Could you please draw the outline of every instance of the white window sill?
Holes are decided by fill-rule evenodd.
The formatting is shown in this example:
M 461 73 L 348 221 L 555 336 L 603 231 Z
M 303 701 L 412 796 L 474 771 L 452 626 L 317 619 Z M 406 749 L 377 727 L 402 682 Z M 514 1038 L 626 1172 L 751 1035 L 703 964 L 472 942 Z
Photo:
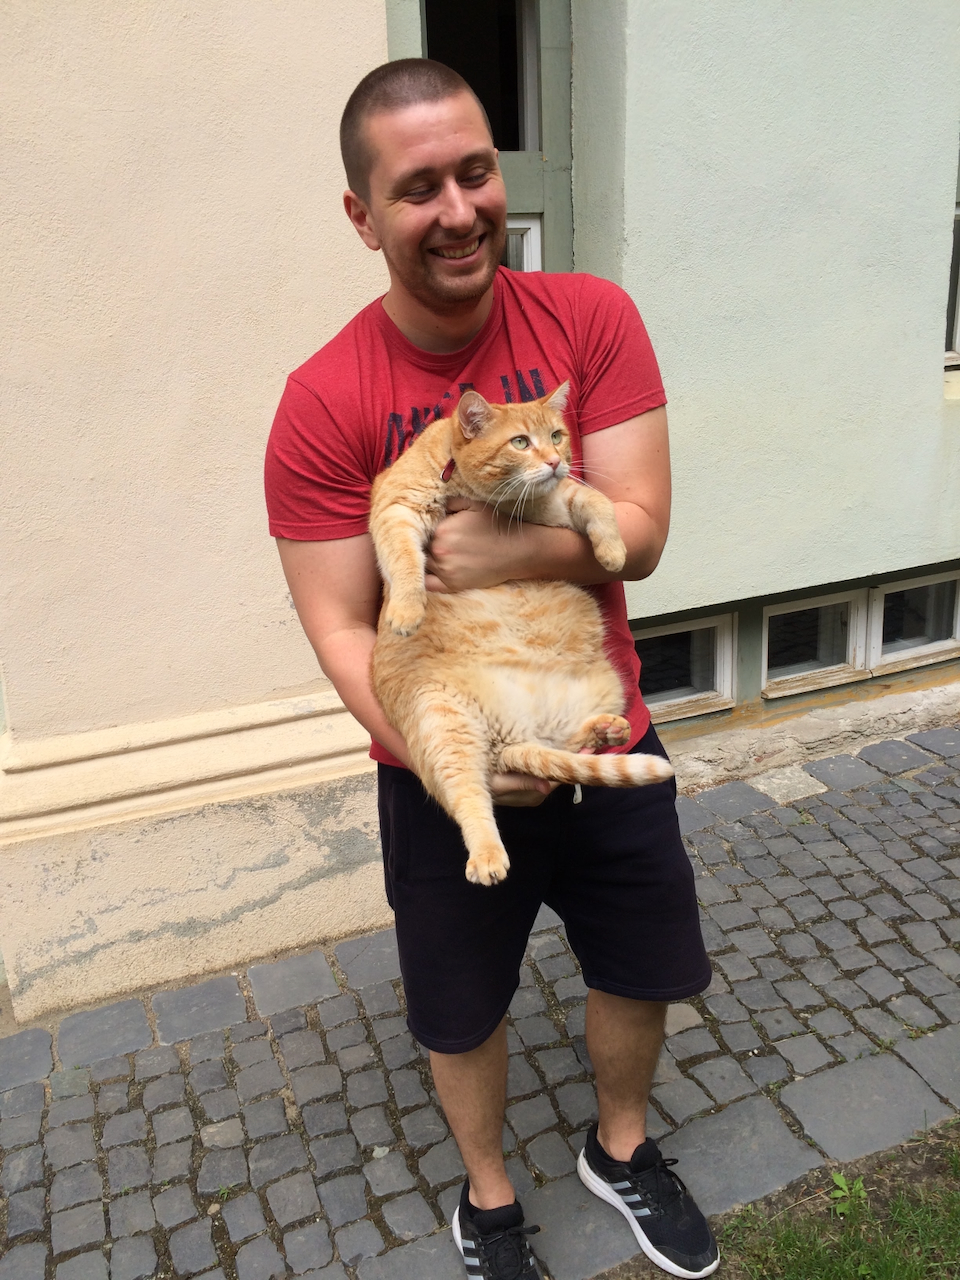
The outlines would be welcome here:
M 871 674 L 875 676 L 881 676 L 952 659 L 960 656 L 960 641 L 950 640 L 927 646 L 919 647 L 914 651 L 902 650 L 901 655 L 879 663 L 872 669 Z
M 651 715 L 651 720 L 655 724 L 703 715 L 732 708 L 735 704 L 734 699 L 713 691 L 671 700 L 657 701 L 647 705 Z
M 780 698 L 810 691 L 814 691 L 839 685 L 868 679 L 871 675 L 870 671 L 847 664 L 843 664 L 770 681 L 761 692 L 761 697 L 767 700 Z

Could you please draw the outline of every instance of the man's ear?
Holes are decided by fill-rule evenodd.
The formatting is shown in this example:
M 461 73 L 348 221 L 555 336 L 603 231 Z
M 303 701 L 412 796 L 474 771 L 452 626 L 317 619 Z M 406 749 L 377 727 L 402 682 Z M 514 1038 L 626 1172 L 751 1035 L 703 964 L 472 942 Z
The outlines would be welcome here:
M 494 412 L 490 404 L 476 390 L 470 389 L 463 393 L 458 405 L 457 414 L 461 430 L 465 438 L 474 439 L 480 435 L 493 418 Z
M 570 384 L 569 380 L 565 380 L 561 385 L 543 400 L 545 406 L 558 412 L 562 413 L 566 408 L 570 390 Z
M 380 240 L 372 223 L 367 205 L 357 194 L 348 189 L 344 192 L 343 202 L 346 213 L 355 229 L 369 249 L 376 251 L 380 249 Z

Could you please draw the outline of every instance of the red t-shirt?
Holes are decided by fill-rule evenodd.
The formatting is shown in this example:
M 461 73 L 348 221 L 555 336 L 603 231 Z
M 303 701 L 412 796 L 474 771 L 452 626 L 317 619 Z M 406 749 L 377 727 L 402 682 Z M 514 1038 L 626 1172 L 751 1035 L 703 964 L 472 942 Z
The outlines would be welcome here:
M 643 323 L 630 297 L 616 285 L 586 274 L 515 273 L 501 267 L 494 282 L 494 302 L 485 324 L 469 344 L 451 355 L 425 352 L 406 339 L 384 312 L 380 298 L 365 308 L 331 341 L 290 375 L 271 431 L 266 457 L 265 483 L 271 535 L 294 540 L 327 540 L 351 537 L 367 532 L 370 489 L 375 476 L 402 453 L 431 420 L 450 414 L 465 387 L 472 386 L 493 403 L 528 401 L 549 393 L 568 378 L 571 385 L 566 414 L 575 462 L 580 460 L 580 437 L 624 421 L 666 403 L 659 370 Z M 622 584 L 615 582 L 590 588 L 599 603 L 606 625 L 606 653 L 624 681 L 632 747 L 646 731 L 651 721 L 639 693 L 639 663 L 629 628 Z M 376 741 L 370 753 L 375 760 L 396 765 L 400 763 Z

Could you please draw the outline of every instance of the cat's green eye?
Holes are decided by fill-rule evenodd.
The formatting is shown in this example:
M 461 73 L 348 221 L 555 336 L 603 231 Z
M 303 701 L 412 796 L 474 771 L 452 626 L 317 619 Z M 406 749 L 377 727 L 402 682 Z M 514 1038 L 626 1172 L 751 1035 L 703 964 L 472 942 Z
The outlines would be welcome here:
M 551 437 L 552 441 L 555 445 L 559 445 L 563 438 L 563 433 L 559 430 L 557 430 L 552 433 Z
M 529 439 L 525 436 L 519 435 L 511 439 L 511 444 L 518 449 L 522 450 L 528 448 L 530 443 Z

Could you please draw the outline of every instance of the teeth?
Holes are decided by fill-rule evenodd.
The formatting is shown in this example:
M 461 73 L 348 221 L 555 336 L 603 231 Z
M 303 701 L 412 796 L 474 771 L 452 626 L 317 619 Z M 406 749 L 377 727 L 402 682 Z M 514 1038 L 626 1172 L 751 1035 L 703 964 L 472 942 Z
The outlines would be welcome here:
M 444 258 L 456 259 L 463 258 L 470 255 L 476 251 L 479 246 L 479 238 L 463 249 L 444 249 L 440 248 L 435 251 Z

